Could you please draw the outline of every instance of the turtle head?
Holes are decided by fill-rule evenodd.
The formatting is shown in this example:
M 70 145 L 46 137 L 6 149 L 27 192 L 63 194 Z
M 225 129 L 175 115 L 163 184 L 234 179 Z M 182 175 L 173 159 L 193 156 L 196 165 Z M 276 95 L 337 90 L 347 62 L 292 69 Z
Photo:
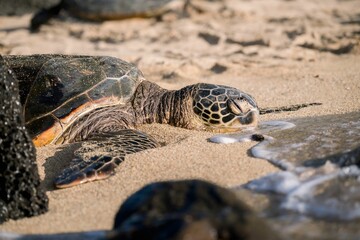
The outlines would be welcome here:
M 259 111 L 256 103 L 253 97 L 235 88 L 219 85 L 200 83 L 193 86 L 194 88 L 192 94 L 192 108 L 195 115 L 197 128 L 201 128 L 207 130 L 217 132 L 226 132 L 237 131 L 247 126 L 256 126 L 259 118 Z

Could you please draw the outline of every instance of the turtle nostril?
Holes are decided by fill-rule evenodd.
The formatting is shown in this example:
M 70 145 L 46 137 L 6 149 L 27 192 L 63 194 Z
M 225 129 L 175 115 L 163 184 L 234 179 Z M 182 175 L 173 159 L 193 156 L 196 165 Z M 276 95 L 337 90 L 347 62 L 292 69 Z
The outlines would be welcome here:
M 241 107 L 241 100 L 239 99 L 228 99 L 227 104 L 231 112 L 235 114 L 235 115 L 239 115 L 243 113 L 243 109 Z

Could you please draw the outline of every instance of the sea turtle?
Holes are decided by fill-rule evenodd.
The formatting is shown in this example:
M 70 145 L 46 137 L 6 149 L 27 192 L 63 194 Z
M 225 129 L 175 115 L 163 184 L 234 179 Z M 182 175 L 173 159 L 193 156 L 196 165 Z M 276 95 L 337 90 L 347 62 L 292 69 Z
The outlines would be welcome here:
M 158 16 L 166 10 L 166 5 L 173 0 L 104 0 L 100 1 L 88 0 L 61 0 L 56 6 L 41 10 L 33 16 L 30 26 L 31 30 L 36 30 L 43 24 L 53 17 L 59 14 L 61 10 L 65 10 L 75 16 L 83 19 L 99 21 L 104 20 L 124 19 L 134 17 L 147 17 Z M 185 1 L 184 8 L 190 4 L 188 0 Z
M 55 183 L 57 187 L 67 187 L 89 181 L 106 178 L 114 172 L 114 168 L 124 159 L 125 154 L 156 147 L 158 143 L 151 137 L 134 129 L 138 124 L 158 122 L 191 129 L 207 130 L 220 132 L 237 130 L 243 126 L 253 125 L 257 124 L 259 112 L 255 101 L 250 95 L 231 87 L 202 83 L 185 87 L 177 91 L 168 91 L 144 79 L 143 74 L 133 65 L 117 58 L 111 57 L 99 57 L 52 55 L 33 55 L 29 56 L 4 56 L 19 80 L 21 101 L 24 106 L 24 115 L 26 126 L 36 146 L 43 146 L 49 144 L 60 144 L 80 141 L 84 142 L 81 148 L 76 151 L 76 157 L 71 164 L 57 179 Z
M 83 142 L 82 147 L 75 152 L 75 158 L 55 181 L 55 185 L 60 188 L 68 187 L 82 183 L 106 178 L 113 174 L 115 167 L 123 161 L 126 154 L 160 146 L 153 138 L 135 129 L 138 124 L 149 123 L 166 123 L 177 127 L 218 132 L 236 131 L 245 126 L 256 126 L 259 118 L 259 110 L 253 97 L 235 88 L 220 85 L 201 83 L 188 86 L 176 91 L 170 91 L 162 88 L 156 84 L 145 80 L 142 73 L 134 65 L 114 57 L 99 56 L 36 55 L 24 56 L 4 56 L 19 80 L 21 98 L 26 126 L 36 146 L 77 142 Z

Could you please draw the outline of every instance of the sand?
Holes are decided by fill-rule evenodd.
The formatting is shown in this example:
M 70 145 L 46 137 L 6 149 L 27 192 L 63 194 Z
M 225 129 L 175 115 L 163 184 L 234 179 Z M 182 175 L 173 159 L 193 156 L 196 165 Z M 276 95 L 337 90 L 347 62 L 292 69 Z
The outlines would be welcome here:
M 169 12 L 160 23 L 153 19 L 135 19 L 98 23 L 84 22 L 66 15 L 52 21 L 37 34 L 29 34 L 27 27 L 31 15 L 0 17 L 0 54 L 62 53 L 67 54 L 106 55 L 118 57 L 134 63 L 142 70 L 146 78 L 168 89 L 176 89 L 198 82 L 206 82 L 233 86 L 251 94 L 261 107 L 273 107 L 299 103 L 320 102 L 324 105 L 306 108 L 296 112 L 264 115 L 261 120 L 294 118 L 346 113 L 360 110 L 360 18 L 359 14 L 360 2 L 356 0 L 342 1 L 316 1 L 246 0 L 209 1 L 193 0 L 202 13 L 192 10 L 188 18 L 180 18 Z M 110 229 L 113 224 L 113 218 L 121 203 L 132 193 L 148 183 L 159 180 L 201 178 L 229 187 L 240 184 L 278 170 L 268 162 L 250 156 L 249 150 L 255 143 L 238 143 L 227 145 L 214 144 L 206 141 L 213 133 L 186 130 L 159 124 L 154 124 L 140 127 L 158 140 L 165 146 L 127 156 L 125 161 L 117 169 L 117 173 L 109 179 L 63 190 L 53 190 L 52 180 L 71 159 L 72 152 L 80 145 L 50 146 L 37 149 L 39 171 L 50 202 L 48 213 L 37 217 L 7 222 L 0 226 L 0 231 L 9 231 L 21 233 L 50 233 L 87 230 Z M 180 1 L 173 4 L 174 9 L 179 8 Z

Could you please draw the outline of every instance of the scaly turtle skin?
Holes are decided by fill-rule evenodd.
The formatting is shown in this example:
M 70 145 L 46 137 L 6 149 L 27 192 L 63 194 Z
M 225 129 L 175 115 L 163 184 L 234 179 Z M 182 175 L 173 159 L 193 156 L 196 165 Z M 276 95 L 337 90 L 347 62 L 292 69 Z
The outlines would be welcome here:
M 77 142 L 83 142 L 81 148 L 75 152 L 75 158 L 56 180 L 55 185 L 60 188 L 69 187 L 85 182 L 107 178 L 114 173 L 115 167 L 123 161 L 126 154 L 160 146 L 155 140 L 147 135 L 134 129 L 138 124 L 149 123 L 165 123 L 178 127 L 219 132 L 235 131 L 240 129 L 244 126 L 253 126 L 257 125 L 259 113 L 255 100 L 249 95 L 232 87 L 202 83 L 191 85 L 176 91 L 168 91 L 144 79 L 142 73 L 133 65 L 117 58 L 107 57 L 69 56 L 59 55 L 34 55 L 30 56 L 5 56 L 6 60 L 19 79 L 21 101 L 24 106 L 24 113 L 26 126 L 36 146 Z
M 53 17 L 59 14 L 61 10 L 65 10 L 77 17 L 85 19 L 99 21 L 103 20 L 120 19 L 135 17 L 148 17 L 160 15 L 165 10 L 165 5 L 174 0 L 104 0 L 100 1 L 88 0 L 61 0 L 59 4 L 50 8 L 42 10 L 35 14 L 31 21 L 30 29 L 36 30 L 43 24 Z

